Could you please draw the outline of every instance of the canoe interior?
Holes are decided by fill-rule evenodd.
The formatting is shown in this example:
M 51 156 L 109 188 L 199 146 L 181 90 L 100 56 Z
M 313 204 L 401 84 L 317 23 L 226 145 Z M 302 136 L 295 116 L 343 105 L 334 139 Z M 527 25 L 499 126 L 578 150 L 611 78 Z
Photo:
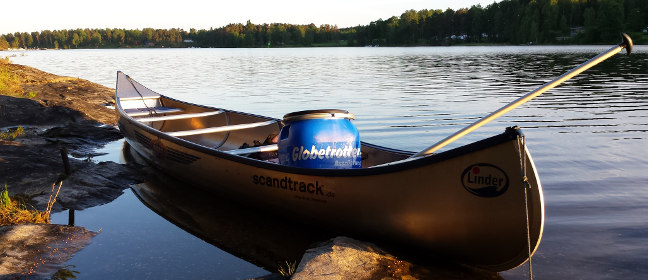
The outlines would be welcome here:
M 121 109 L 125 112 L 133 109 L 150 108 L 170 108 L 179 109 L 168 113 L 156 113 L 155 116 L 169 116 L 223 111 L 222 113 L 201 117 L 142 122 L 142 124 L 164 133 L 210 128 L 271 121 L 275 123 L 252 128 L 230 131 L 182 136 L 178 137 L 204 147 L 221 151 L 230 151 L 244 148 L 272 144 L 276 144 L 276 138 L 282 127 L 280 120 L 256 115 L 192 104 L 184 102 L 160 95 L 157 99 L 129 99 L 120 101 Z M 412 152 L 403 151 L 381 147 L 363 142 L 361 147 L 362 155 L 362 167 L 365 168 L 405 159 L 412 155 Z M 253 153 L 242 155 L 255 159 L 259 159 L 270 162 L 277 163 L 277 151 L 273 152 Z

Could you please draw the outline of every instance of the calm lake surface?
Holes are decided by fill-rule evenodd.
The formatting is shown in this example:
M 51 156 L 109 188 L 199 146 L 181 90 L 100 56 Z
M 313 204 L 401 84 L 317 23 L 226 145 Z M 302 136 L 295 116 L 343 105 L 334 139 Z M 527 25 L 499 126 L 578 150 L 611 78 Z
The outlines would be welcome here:
M 10 60 L 56 74 L 82 78 L 114 88 L 116 71 L 120 70 L 155 91 L 181 100 L 281 118 L 285 113 L 309 109 L 336 108 L 348 110 L 356 115 L 355 123 L 363 141 L 399 149 L 420 151 L 612 46 L 605 46 L 439 47 L 399 48 L 215 49 L 64 50 L 60 51 L 0 52 L 0 56 L 17 55 Z M 505 127 L 516 125 L 522 127 L 543 184 L 546 204 L 546 222 L 542 242 L 532 261 L 535 279 L 646 279 L 648 271 L 648 47 L 636 46 L 633 56 L 618 55 L 472 133 L 446 148 L 452 148 L 502 132 Z M 67 264 L 76 266 L 81 278 L 160 279 L 164 278 L 211 279 L 241 279 L 262 276 L 277 270 L 264 263 L 232 251 L 225 241 L 214 242 L 188 233 L 144 205 L 134 193 L 143 193 L 135 187 L 110 204 L 76 212 L 76 224 L 101 233 Z M 528 279 L 528 267 L 524 266 L 500 274 L 505 279 Z M 112 154 L 99 160 L 120 160 L 122 144 L 118 142 L 106 148 Z M 67 223 L 67 213 L 54 216 L 55 222 Z M 237 247 L 246 247 L 244 239 Z

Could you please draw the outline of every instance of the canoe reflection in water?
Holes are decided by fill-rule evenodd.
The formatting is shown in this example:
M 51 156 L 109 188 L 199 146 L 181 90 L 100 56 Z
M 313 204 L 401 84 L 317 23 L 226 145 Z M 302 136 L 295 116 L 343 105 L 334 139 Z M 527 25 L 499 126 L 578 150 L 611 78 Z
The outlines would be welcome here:
M 152 168 L 144 168 L 147 175 L 147 182 L 131 186 L 133 191 L 144 204 L 159 215 L 191 234 L 236 256 L 271 271 L 276 271 L 277 265 L 286 261 L 300 261 L 304 251 L 315 242 L 327 240 L 334 235 L 308 229 L 301 225 L 297 226 L 287 220 L 276 218 L 254 205 L 244 205 L 230 201 L 196 187 L 189 187 L 190 183 L 181 182 L 164 174 Z M 126 143 L 123 151 L 140 163 L 144 163 L 136 159 L 137 155 Z
M 145 183 L 132 185 L 133 192 L 146 206 L 167 220 L 191 234 L 235 256 L 271 272 L 276 272 L 287 263 L 298 265 L 307 250 L 340 235 L 363 239 L 374 243 L 400 258 L 418 264 L 410 269 L 410 273 L 420 279 L 426 279 L 442 277 L 446 279 L 499 279 L 497 273 L 478 270 L 450 263 L 446 260 L 423 258 L 415 252 L 405 250 L 384 240 L 372 239 L 367 236 L 357 236 L 350 232 L 343 232 L 330 227 L 324 228 L 304 222 L 256 205 L 244 205 L 237 201 L 231 201 L 207 191 L 163 174 L 154 168 L 147 167 L 142 169 L 148 175 Z M 125 142 L 123 152 L 127 161 L 145 165 L 147 163 Z

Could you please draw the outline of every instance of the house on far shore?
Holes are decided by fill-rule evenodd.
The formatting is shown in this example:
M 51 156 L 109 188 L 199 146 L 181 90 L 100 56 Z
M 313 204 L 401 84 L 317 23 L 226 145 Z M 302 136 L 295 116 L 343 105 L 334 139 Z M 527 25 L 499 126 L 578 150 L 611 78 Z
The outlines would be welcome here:
M 571 27 L 570 30 L 570 37 L 572 38 L 581 33 L 583 33 L 585 32 L 585 28 L 583 26 L 580 26 L 576 27 Z
M 572 39 L 577 36 L 577 35 L 585 32 L 585 28 L 582 26 L 578 26 L 576 27 L 570 27 L 570 32 L 569 36 L 563 36 L 555 37 L 555 40 L 558 41 L 564 41 Z
M 191 39 L 186 39 L 182 41 L 185 43 L 193 43 L 195 42 Z

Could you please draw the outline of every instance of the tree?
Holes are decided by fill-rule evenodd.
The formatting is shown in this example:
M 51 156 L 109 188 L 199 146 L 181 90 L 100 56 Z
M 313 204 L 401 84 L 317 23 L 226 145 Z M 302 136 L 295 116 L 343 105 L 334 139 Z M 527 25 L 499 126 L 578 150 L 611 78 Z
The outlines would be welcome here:
M 596 10 L 592 7 L 587 7 L 584 12 L 584 27 L 585 31 L 584 36 L 585 36 L 584 40 L 587 42 L 599 42 L 599 26 L 597 20 Z
M 312 45 L 315 41 L 316 34 L 318 33 L 318 29 L 316 25 L 311 23 L 306 29 L 305 31 L 304 40 L 304 44 L 309 46 Z
M 486 24 L 484 18 L 485 11 L 478 4 L 477 6 L 472 6 L 468 11 L 468 17 L 469 21 L 467 24 L 466 28 L 470 28 L 467 33 L 473 41 L 478 42 L 481 40 L 482 33 L 487 33 L 485 28 Z
M 94 47 L 99 47 L 102 43 L 102 37 L 100 33 L 98 32 L 93 32 L 90 39 L 91 43 Z
M 33 32 L 30 34 L 33 40 L 32 43 L 32 47 L 35 48 L 40 47 L 41 45 L 40 40 L 40 36 L 39 32 Z
M 154 40 L 153 39 L 154 30 L 151 28 L 144 28 L 142 31 L 142 39 L 144 44 L 149 43 L 153 43 Z
M 394 16 L 387 20 L 386 25 L 386 43 L 390 45 L 394 45 L 398 43 L 397 38 L 397 32 L 399 24 L 399 19 Z
M 72 42 L 71 42 L 74 46 L 75 48 L 79 45 L 81 41 L 79 35 L 76 33 L 73 34 Z
M 103 41 L 108 43 L 112 42 L 112 30 L 110 28 L 106 28 L 105 31 L 105 37 Z
M 114 42 L 119 44 L 120 46 L 124 44 L 125 40 L 125 31 L 122 29 L 116 29 L 112 31 L 113 38 L 112 36 L 113 42 Z
M 7 41 L 4 36 L 0 36 L 0 50 L 5 50 L 9 48 L 10 46 L 10 45 Z
M 34 44 L 34 41 L 32 35 L 28 33 L 23 33 L 23 36 L 24 40 L 23 44 L 25 48 L 32 48 Z
M 20 42 L 18 37 L 14 37 L 10 44 L 12 49 L 18 49 L 20 46 Z
M 417 11 L 413 10 L 409 10 L 401 15 L 397 28 L 399 36 L 398 41 L 407 44 L 415 44 L 419 38 L 418 34 L 419 26 L 419 15 Z
M 623 31 L 623 24 L 624 16 L 623 3 L 622 5 L 623 0 L 609 0 L 605 1 L 601 1 L 599 11 L 597 14 L 597 18 L 599 25 L 599 29 L 601 33 L 600 38 L 602 42 L 609 42 L 618 39 L 619 34 Z
M 555 38 L 560 36 L 561 34 L 559 26 L 561 13 L 557 4 L 557 0 L 551 0 L 551 1 L 542 5 L 540 12 L 541 12 L 540 16 L 541 22 L 540 31 L 540 43 L 550 43 L 555 41 Z

